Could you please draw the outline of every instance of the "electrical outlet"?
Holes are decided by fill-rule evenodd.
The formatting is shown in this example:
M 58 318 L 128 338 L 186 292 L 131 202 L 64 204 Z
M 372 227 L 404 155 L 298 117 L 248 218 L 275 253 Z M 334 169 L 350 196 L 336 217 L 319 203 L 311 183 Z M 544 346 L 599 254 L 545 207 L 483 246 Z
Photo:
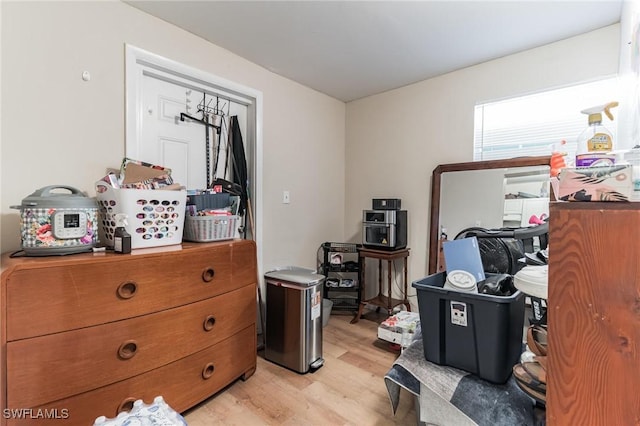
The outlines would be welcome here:
M 284 190 L 286 191 L 283 191 L 283 198 L 282 200 L 283 204 L 289 204 L 290 202 L 290 193 L 288 190 Z

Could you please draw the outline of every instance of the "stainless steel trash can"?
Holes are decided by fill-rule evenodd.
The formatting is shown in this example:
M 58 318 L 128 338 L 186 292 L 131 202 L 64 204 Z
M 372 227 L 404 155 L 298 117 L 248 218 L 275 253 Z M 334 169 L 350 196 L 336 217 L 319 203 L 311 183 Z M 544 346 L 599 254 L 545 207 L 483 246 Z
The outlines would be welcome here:
M 321 367 L 324 362 L 322 355 L 322 290 L 325 277 L 311 270 L 297 267 L 286 267 L 265 273 L 266 289 L 266 304 L 265 351 L 264 355 L 266 359 L 300 373 L 306 373 Z

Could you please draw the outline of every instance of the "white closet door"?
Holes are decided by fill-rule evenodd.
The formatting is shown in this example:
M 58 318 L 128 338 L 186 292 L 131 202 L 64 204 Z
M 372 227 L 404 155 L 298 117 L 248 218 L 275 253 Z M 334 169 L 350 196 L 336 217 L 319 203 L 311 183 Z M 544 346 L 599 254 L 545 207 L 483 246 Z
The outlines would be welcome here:
M 142 78 L 140 137 L 138 148 L 138 160 L 161 165 L 171 168 L 174 181 L 183 185 L 190 189 L 205 189 L 212 176 L 230 179 L 232 172 L 232 162 L 229 156 L 228 130 L 229 116 L 225 116 L 220 135 L 213 129 L 209 127 L 209 180 L 207 176 L 207 159 L 206 126 L 188 119 L 180 121 L 180 114 L 185 113 L 200 120 L 204 116 L 198 110 L 198 105 L 203 101 L 204 93 L 182 85 L 176 82 L 170 82 L 145 73 Z M 238 116 L 245 148 L 247 147 L 246 132 L 246 124 L 247 106 L 226 100 L 218 99 L 218 108 L 228 114 Z M 204 103 L 211 108 L 216 106 L 215 96 L 207 95 Z M 214 168 L 218 162 L 217 173 Z
M 201 98 L 202 94 L 185 87 L 149 76 L 144 74 L 142 84 L 142 103 L 140 137 L 137 159 L 171 168 L 174 181 L 183 185 L 189 189 L 206 188 L 207 181 L 206 174 L 205 126 L 198 123 L 186 121 L 180 121 L 180 113 L 186 113 L 195 116 L 195 108 Z
M 233 171 L 228 138 L 228 127 L 231 116 L 237 116 L 243 140 L 253 212 L 256 219 L 247 230 L 245 237 L 260 240 L 261 208 L 260 183 L 257 178 L 261 173 L 262 94 L 252 89 L 132 46 L 126 45 L 126 156 L 135 159 L 171 168 L 174 181 L 190 189 L 204 189 L 216 177 L 232 180 Z M 218 108 L 225 113 L 224 127 L 220 136 L 211 128 L 209 135 L 209 175 L 207 171 L 206 128 L 202 123 L 188 120 L 180 121 L 181 112 L 200 120 L 204 117 L 198 107 L 206 92 L 205 107 Z M 216 160 L 220 163 L 217 173 L 215 169 Z M 261 265 L 261 253 L 259 249 L 258 260 Z

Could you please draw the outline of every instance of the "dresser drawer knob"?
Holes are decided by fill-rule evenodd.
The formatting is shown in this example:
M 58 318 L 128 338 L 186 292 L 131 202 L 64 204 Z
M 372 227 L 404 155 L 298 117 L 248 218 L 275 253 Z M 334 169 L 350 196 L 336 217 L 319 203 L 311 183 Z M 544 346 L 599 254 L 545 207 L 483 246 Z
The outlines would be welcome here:
M 132 340 L 128 340 L 121 344 L 118 350 L 118 355 L 121 359 L 126 360 L 132 358 L 137 352 L 138 347 L 136 341 Z
M 205 331 L 209 331 L 213 329 L 215 322 L 216 321 L 214 316 L 212 315 L 210 315 L 206 317 L 203 324 L 203 327 Z
M 119 405 L 116 412 L 116 415 L 122 412 L 127 412 L 132 410 L 134 406 L 134 401 L 135 403 L 136 399 L 137 398 L 129 397 L 123 400 Z
M 208 379 L 213 375 L 214 369 L 214 364 L 212 363 L 207 363 L 203 369 L 202 374 L 203 379 Z
M 215 272 L 213 268 L 211 267 L 207 267 L 209 268 L 205 268 L 202 273 L 202 278 L 204 282 L 209 282 L 213 280 Z
M 136 294 L 138 286 L 136 282 L 131 281 L 127 281 L 119 285 L 117 289 L 117 294 L 120 298 L 125 299 L 130 299 Z

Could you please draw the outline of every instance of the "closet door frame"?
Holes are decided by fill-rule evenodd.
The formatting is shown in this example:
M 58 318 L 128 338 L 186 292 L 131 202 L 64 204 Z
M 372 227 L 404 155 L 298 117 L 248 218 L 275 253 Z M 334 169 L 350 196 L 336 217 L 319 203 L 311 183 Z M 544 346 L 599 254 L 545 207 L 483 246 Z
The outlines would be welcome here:
M 252 209 L 255 229 L 251 230 L 253 238 L 257 244 L 258 269 L 262 271 L 262 228 L 263 218 L 262 175 L 263 153 L 262 149 L 263 97 L 262 92 L 212 74 L 127 44 L 125 48 L 125 92 L 126 96 L 125 119 L 125 156 L 136 159 L 139 146 L 144 106 L 141 99 L 143 76 L 148 75 L 187 87 L 192 87 L 214 96 L 218 96 L 247 106 L 247 130 L 244 136 L 249 182 L 251 193 Z

